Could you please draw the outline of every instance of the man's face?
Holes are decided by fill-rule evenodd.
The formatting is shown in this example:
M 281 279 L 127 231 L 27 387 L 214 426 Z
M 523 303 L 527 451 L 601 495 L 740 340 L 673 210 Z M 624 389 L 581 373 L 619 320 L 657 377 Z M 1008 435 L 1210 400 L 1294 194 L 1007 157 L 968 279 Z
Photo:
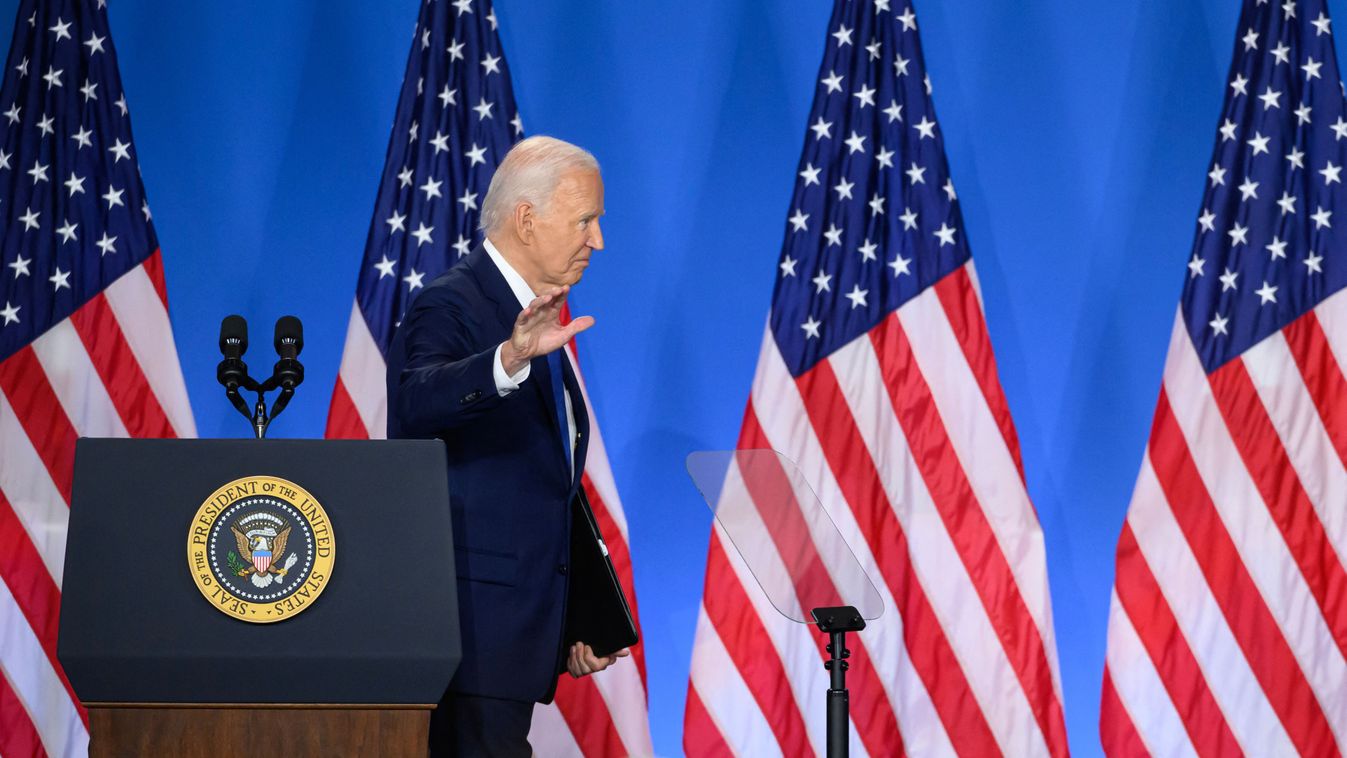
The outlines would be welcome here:
M 603 249 L 603 239 L 598 219 L 604 214 L 603 183 L 598 171 L 574 170 L 563 175 L 543 213 L 537 215 L 534 220 L 533 261 L 538 268 L 543 283 L 548 286 L 574 285 L 579 281 L 588 265 L 592 250 Z

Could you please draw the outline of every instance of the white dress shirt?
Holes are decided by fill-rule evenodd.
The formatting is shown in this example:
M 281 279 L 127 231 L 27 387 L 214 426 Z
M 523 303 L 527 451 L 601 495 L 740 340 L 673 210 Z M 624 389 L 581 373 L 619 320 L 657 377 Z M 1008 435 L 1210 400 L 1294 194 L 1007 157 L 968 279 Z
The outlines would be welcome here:
M 485 238 L 483 245 L 488 255 L 502 275 L 522 308 L 526 307 L 537 297 L 523 278 L 506 260 L 490 240 Z M 506 374 L 501 358 L 501 346 L 497 345 L 493 366 L 493 374 L 498 394 L 503 397 L 517 390 L 530 376 L 531 365 L 527 363 L 513 375 Z M 571 466 L 573 471 L 577 430 L 571 396 L 568 389 L 563 386 L 565 407 L 567 422 L 567 440 L 571 450 Z M 562 347 L 562 360 L 570 360 Z

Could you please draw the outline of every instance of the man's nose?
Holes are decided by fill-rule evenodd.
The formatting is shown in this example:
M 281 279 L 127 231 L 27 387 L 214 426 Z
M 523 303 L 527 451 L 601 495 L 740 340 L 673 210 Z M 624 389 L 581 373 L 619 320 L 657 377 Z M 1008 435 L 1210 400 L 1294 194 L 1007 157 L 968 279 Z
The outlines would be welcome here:
M 598 219 L 595 219 L 590 226 L 590 233 L 586 243 L 589 248 L 596 250 L 600 250 L 604 248 L 603 236 Z

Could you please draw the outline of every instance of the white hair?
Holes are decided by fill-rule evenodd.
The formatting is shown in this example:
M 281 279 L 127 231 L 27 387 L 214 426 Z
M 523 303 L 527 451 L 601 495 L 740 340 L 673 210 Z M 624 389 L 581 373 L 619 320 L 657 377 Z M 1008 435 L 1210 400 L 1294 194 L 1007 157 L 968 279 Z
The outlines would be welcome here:
M 544 211 L 563 175 L 574 170 L 600 171 L 599 164 L 592 154 L 580 147 L 555 138 L 544 136 L 533 136 L 520 141 L 507 154 L 493 175 L 482 207 L 480 227 L 485 233 L 497 230 L 510 219 L 516 207 L 521 203 L 530 203 L 540 214 Z

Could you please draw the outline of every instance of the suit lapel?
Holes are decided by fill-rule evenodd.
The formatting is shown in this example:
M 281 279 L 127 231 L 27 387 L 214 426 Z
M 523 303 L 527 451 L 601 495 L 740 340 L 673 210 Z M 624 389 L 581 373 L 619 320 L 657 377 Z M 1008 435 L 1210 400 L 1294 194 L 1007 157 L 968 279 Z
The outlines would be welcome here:
M 464 260 L 464 264 L 473 274 L 487 299 L 494 303 L 499 324 L 507 336 L 512 332 L 514 323 L 522 309 L 509 285 L 482 245 L 478 245 Z
M 499 269 L 486 251 L 485 246 L 478 244 L 463 262 L 473 273 L 486 297 L 495 304 L 497 320 L 506 340 L 512 332 L 514 324 L 523 308 Z M 524 383 L 545 406 L 554 439 L 563 440 L 563 430 L 558 427 L 558 411 L 553 393 L 551 371 L 545 356 L 530 360 L 530 380 Z M 556 453 L 564 478 L 569 478 L 564 450 L 557 444 Z M 573 409 L 579 395 L 572 391 L 572 401 Z M 581 428 L 579 422 L 581 410 L 576 410 L 577 429 Z M 575 470 L 580 471 L 580 459 L 578 453 Z M 563 361 L 564 368 L 569 361 Z

